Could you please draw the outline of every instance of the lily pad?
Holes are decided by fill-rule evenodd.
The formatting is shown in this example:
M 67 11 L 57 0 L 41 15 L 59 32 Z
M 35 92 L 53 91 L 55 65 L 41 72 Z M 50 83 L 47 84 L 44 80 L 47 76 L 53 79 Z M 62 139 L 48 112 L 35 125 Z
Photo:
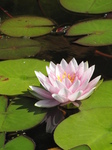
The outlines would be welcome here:
M 17 59 L 22 58 L 35 56 L 40 50 L 41 48 L 41 46 L 39 42 L 34 40 L 22 38 L 10 38 L 8 39 L 1 39 L 0 42 L 0 59 Z
M 79 109 L 82 111 L 85 110 L 87 110 L 95 108 L 111 107 L 112 107 L 112 80 L 108 81 L 106 81 L 101 84 L 89 98 L 80 102 L 82 103 Z
M 45 116 L 46 113 L 45 110 L 35 107 L 34 104 L 36 101 L 36 100 L 29 98 L 25 98 L 21 97 L 11 101 L 11 103 L 7 107 L 8 102 L 7 98 L 1 96 L 0 99 L 0 103 L 5 110 L 0 112 L 0 132 L 8 132 L 24 130 L 28 129 L 35 126 L 40 123 Z M 3 106 L 6 105 L 6 107 Z
M 0 148 L 4 145 L 5 141 L 5 133 L 3 132 L 1 133 L 0 134 Z
M 37 78 L 34 72 L 36 69 L 36 71 L 40 71 L 44 73 L 45 74 L 47 74 L 45 68 L 46 70 L 46 65 L 50 64 L 48 62 L 35 59 L 18 59 L 16 60 L 8 60 L 0 62 L 0 94 L 7 95 L 14 95 L 23 94 L 23 93 L 25 90 L 26 92 L 30 85 L 39 86 L 40 84 L 40 83 Z
M 112 148 L 112 111 L 112 107 L 108 108 L 96 108 L 85 111 L 80 112 L 74 115 L 72 115 L 68 118 L 58 125 L 54 133 L 54 138 L 56 143 L 63 149 L 69 149 L 75 146 L 86 144 L 93 150 L 101 150 L 99 149 L 106 150 L 111 150 Z
M 24 150 L 34 150 L 35 148 L 35 144 L 32 142 L 34 141 L 32 141 L 28 138 L 24 136 L 20 136 L 10 141 L 1 147 L 0 148 L 2 150 L 21 150 L 19 149 Z
M 46 18 L 40 17 L 26 16 L 22 16 L 20 17 L 12 18 L 7 20 L 2 23 L 0 29 L 4 34 L 15 37 L 20 37 L 24 36 L 29 37 L 34 37 L 44 35 L 50 33 L 54 24 L 52 21 Z
M 96 14 L 108 12 L 112 11 L 112 0 L 106 0 L 108 1 L 102 0 L 69 0 L 71 1 L 65 0 L 60 0 L 61 5 L 67 9 L 74 12 L 87 13 Z
M 87 21 L 76 24 L 70 27 L 66 35 L 71 36 L 75 36 L 82 35 L 84 36 L 80 38 L 73 43 L 75 43 L 82 44 L 80 45 L 92 46 L 96 46 L 111 45 L 112 43 L 112 29 L 111 24 L 112 26 L 112 20 L 110 19 L 96 19 L 98 20 Z
M 79 145 L 81 146 L 76 146 L 76 147 L 69 149 L 72 150 L 91 150 L 88 145 Z

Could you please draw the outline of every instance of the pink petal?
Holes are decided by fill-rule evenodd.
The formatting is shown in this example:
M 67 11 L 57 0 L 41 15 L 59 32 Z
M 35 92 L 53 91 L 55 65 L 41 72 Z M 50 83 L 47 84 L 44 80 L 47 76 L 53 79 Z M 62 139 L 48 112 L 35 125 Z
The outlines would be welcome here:
M 87 69 L 88 71 L 88 64 L 87 60 L 84 64 L 84 73 Z
M 64 72 L 63 68 L 58 64 L 56 66 L 56 77 L 58 77 L 62 76 L 62 75 Z
M 74 67 L 74 72 L 75 72 L 78 66 L 77 62 L 75 58 L 73 58 L 70 62 L 69 64 L 73 70 Z
M 55 73 L 56 66 L 51 60 L 49 67 L 51 71 Z
M 54 83 L 56 79 L 55 76 L 51 76 L 53 75 L 49 76 L 49 78 L 50 84 L 54 86 Z
M 40 72 L 35 71 L 35 73 L 39 81 L 42 85 L 43 86 L 44 86 L 44 82 L 46 82 L 50 83 L 49 80 L 49 78 L 45 76 L 45 75 Z
M 44 82 L 43 85 L 45 89 L 51 93 L 57 93 L 59 91 L 58 88 L 53 86 L 47 82 Z
M 78 77 L 80 79 L 84 73 L 84 62 L 82 61 L 79 65 L 77 69 L 77 73 L 76 74 Z
M 83 92 L 88 85 L 88 80 L 87 80 L 85 81 L 78 87 L 76 91 L 83 90 Z
M 67 97 L 72 93 L 68 90 L 69 89 L 63 88 L 59 91 L 58 95 L 65 97 L 67 100 Z
M 45 76 L 45 75 L 40 72 L 35 71 L 35 73 L 37 77 L 37 78 L 41 78 L 46 81 L 47 80 L 49 79 Z
M 51 71 L 49 67 L 47 66 L 46 65 L 46 70 L 48 75 L 51 74 Z
M 52 99 L 51 93 L 43 89 L 38 87 L 30 86 L 31 89 L 35 92 L 42 97 L 42 99 L 48 98 L 46 99 Z
M 93 74 L 95 67 L 94 65 L 92 66 L 86 71 L 84 73 L 81 79 L 82 84 L 85 80 L 88 80 L 89 81 Z
M 64 82 L 61 82 L 57 80 L 55 81 L 54 82 L 54 87 L 57 87 L 59 90 L 66 87 L 63 83 Z
M 89 82 L 87 87 L 86 90 L 89 90 L 96 86 L 96 85 L 100 79 L 102 77 L 100 76 L 97 77 L 93 79 L 93 80 Z
M 66 97 L 58 95 L 59 94 L 52 94 L 52 97 L 56 100 L 61 103 L 64 103 L 68 101 L 68 99 Z
M 76 91 L 80 84 L 80 80 L 76 79 L 76 80 L 69 89 L 69 91 L 71 91 L 73 93 Z
M 60 64 L 60 65 L 63 69 L 64 70 L 66 71 L 67 65 L 68 67 L 68 63 L 64 60 L 66 59 L 62 59 L 61 63 Z
M 51 99 L 53 100 L 41 100 L 35 103 L 35 106 L 39 107 L 43 107 L 47 108 L 54 107 L 60 104 L 58 101 Z
M 92 88 L 90 91 L 84 94 L 77 99 L 78 100 L 82 100 L 88 98 L 93 92 L 95 88 Z
M 74 101 L 78 99 L 81 95 L 82 93 L 82 91 L 79 91 L 72 94 L 73 95 L 68 96 L 68 98 L 70 101 Z
M 64 79 L 63 79 L 62 83 L 64 84 L 66 88 L 68 88 L 72 85 L 71 81 L 67 78 L 66 78 Z
M 77 107 L 79 107 L 81 103 L 77 103 L 80 102 L 80 101 L 77 102 L 76 100 L 75 102 L 71 102 Z

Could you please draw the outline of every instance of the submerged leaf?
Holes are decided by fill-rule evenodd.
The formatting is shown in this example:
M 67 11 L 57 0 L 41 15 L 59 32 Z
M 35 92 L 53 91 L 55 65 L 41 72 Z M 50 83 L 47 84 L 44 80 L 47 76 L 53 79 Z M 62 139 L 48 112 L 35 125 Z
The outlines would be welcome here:
M 38 52 L 39 50 L 40 52 L 41 47 L 40 43 L 37 41 L 25 38 L 11 38 L 9 39 L 1 39 L 0 42 L 0 59 L 16 59 L 20 58 L 27 57 L 35 56 Z

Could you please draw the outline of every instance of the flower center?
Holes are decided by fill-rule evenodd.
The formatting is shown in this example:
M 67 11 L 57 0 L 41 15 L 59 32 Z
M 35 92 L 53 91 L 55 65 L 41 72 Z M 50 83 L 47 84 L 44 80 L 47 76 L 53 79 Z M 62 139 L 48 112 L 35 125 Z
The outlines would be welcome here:
M 73 82 L 75 78 L 75 73 L 71 74 L 67 74 L 65 71 L 62 75 L 63 76 L 57 76 L 57 79 L 62 82 L 63 79 L 68 78 L 73 84 Z

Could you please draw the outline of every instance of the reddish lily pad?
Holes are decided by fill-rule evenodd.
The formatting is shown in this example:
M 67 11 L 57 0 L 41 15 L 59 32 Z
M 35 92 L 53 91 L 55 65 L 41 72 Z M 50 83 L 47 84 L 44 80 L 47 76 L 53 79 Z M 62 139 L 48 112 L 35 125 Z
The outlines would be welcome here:
M 23 17 L 18 17 L 9 19 L 3 22 L 1 25 L 0 29 L 4 34 L 15 37 L 21 37 L 25 36 L 30 37 L 34 37 L 44 35 L 50 33 L 50 30 L 51 32 L 53 25 L 54 27 L 54 23 L 50 20 L 46 18 L 41 17 L 25 16 L 21 16 Z
M 87 13 L 95 14 L 108 12 L 112 11 L 112 0 L 106 0 L 108 1 L 104 0 L 69 0 L 71 1 L 65 0 L 60 0 L 60 2 L 62 5 L 64 7 L 69 10 L 74 12 Z

